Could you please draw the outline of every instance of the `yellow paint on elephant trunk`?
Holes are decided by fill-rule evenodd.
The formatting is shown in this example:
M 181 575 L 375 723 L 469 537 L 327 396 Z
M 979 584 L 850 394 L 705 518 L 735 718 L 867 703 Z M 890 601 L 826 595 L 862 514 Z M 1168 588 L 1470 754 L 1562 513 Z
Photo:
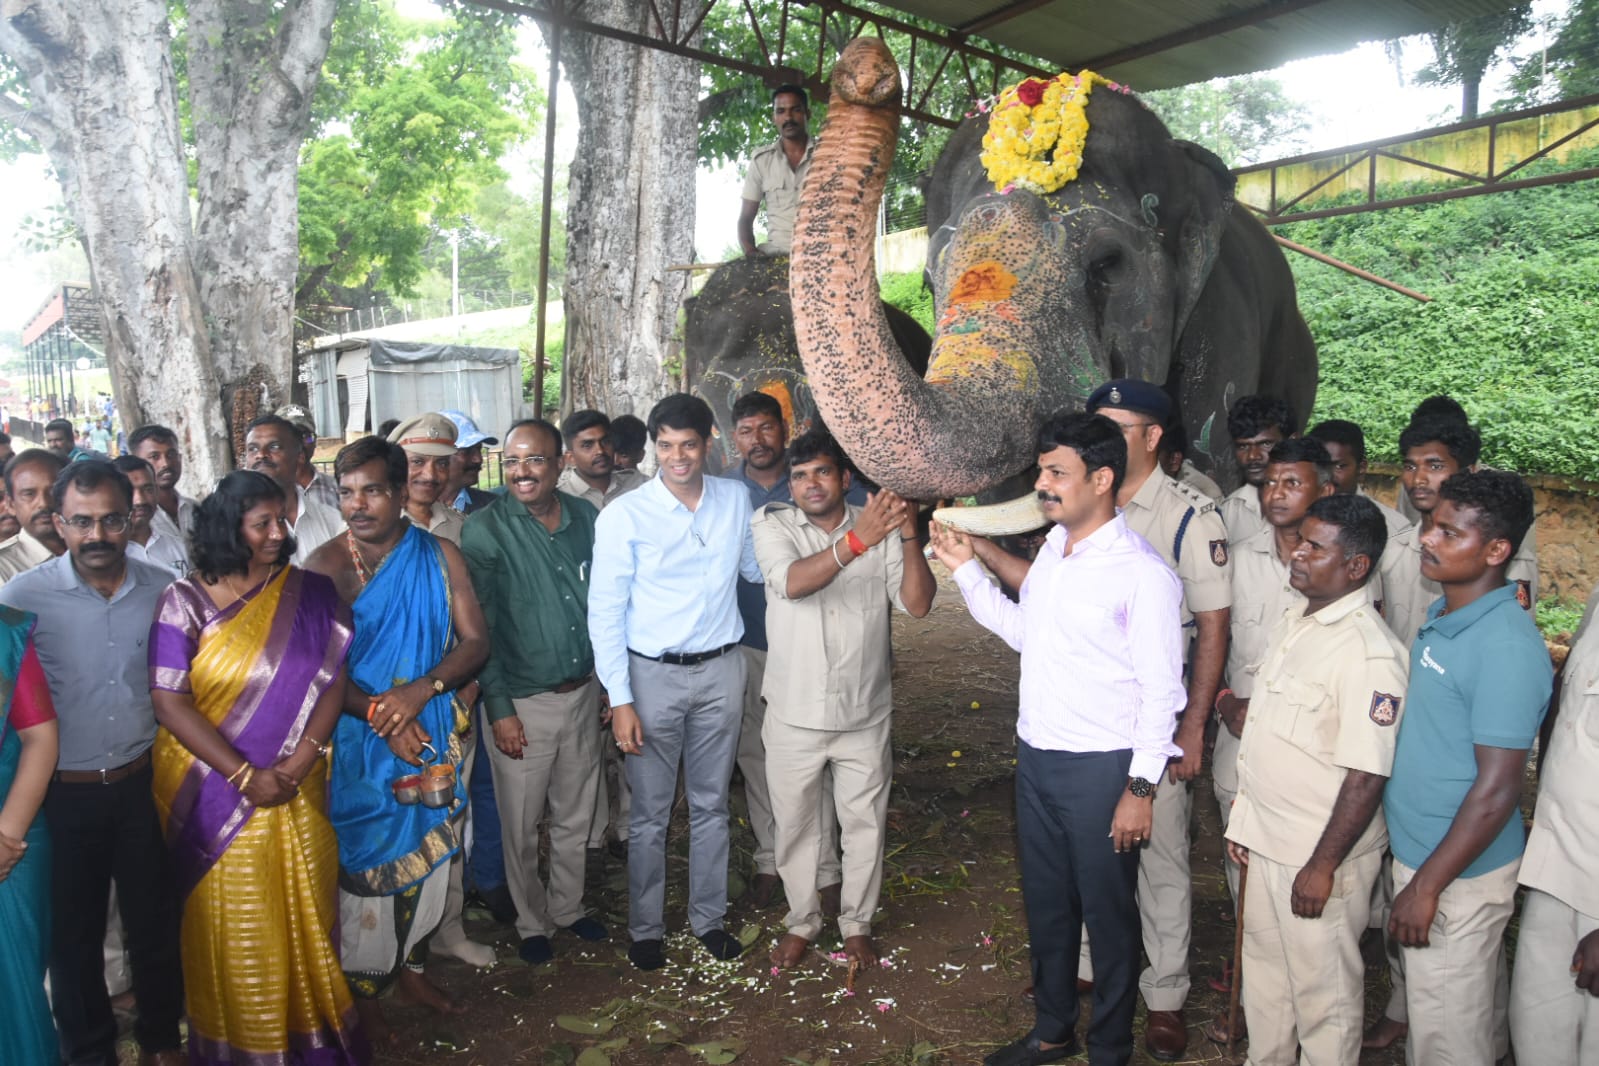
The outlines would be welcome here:
M 945 333 L 935 347 L 925 378 L 926 382 L 933 385 L 949 384 L 959 380 L 981 378 L 986 387 L 1007 391 L 1028 392 L 1036 388 L 1038 383 L 1038 370 L 1035 358 L 1023 347 L 996 348 L 993 333 L 974 332 Z
M 971 303 L 993 303 L 1009 299 L 1018 282 L 1018 278 L 996 260 L 986 260 L 975 265 L 964 272 L 951 290 L 948 300 L 949 307 Z

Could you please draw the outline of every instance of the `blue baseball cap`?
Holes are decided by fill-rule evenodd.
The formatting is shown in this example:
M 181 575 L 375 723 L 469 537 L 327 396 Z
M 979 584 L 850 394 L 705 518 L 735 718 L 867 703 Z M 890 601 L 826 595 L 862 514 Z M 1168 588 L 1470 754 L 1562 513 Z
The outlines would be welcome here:
M 458 410 L 446 409 L 438 412 L 447 418 L 455 425 L 457 432 L 455 447 L 459 449 L 472 447 L 481 444 L 498 445 L 498 438 L 484 434 L 470 417 Z
M 1112 408 L 1133 411 L 1149 415 L 1163 424 L 1169 417 L 1172 410 L 1171 398 L 1159 386 L 1137 379 L 1123 378 L 1106 382 L 1093 391 L 1086 401 L 1085 409 L 1091 413 L 1106 408 Z

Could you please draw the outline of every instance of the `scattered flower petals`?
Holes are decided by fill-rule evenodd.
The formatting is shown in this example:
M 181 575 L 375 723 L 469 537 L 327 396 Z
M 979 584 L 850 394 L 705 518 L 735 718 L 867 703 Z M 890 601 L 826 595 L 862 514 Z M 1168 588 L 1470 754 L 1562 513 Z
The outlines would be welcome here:
M 981 705 L 979 701 L 974 700 L 970 704 L 970 709 L 975 710 L 979 710 Z
M 962 756 L 962 752 L 958 749 L 951 752 L 951 757 L 955 758 L 959 758 Z

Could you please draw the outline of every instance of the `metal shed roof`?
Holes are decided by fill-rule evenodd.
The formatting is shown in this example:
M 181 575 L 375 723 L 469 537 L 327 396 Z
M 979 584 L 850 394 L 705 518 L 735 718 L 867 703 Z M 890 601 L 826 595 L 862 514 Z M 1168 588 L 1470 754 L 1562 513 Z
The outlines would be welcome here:
M 1270 69 L 1292 60 L 1344 51 L 1364 41 L 1382 40 L 1435 30 L 1453 20 L 1496 13 L 1510 6 L 1501 0 L 1273 0 L 1265 3 L 1230 0 L 882 0 L 890 6 L 1036 57 L 1061 70 L 1090 69 L 1142 91 Z

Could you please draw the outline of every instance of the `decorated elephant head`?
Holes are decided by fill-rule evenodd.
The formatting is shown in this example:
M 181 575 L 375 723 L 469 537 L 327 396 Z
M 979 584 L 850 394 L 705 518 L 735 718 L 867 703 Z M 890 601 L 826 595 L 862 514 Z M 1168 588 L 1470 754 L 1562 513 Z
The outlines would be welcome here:
M 1257 222 L 1233 211 L 1233 177 L 1210 151 L 1172 138 L 1160 120 L 1126 91 L 1089 73 L 1024 83 L 1002 94 L 992 111 L 963 123 L 933 171 L 928 190 L 928 278 L 935 295 L 937 327 L 926 378 L 910 375 L 878 313 L 871 227 L 893 157 L 901 79 L 892 57 L 877 38 L 861 38 L 848 44 L 833 74 L 832 106 L 801 198 L 791 273 L 796 336 L 821 415 L 868 475 L 911 498 L 926 499 L 976 493 L 1032 466 L 1036 425 L 1057 409 L 1079 407 L 1097 384 L 1112 377 L 1139 377 L 1165 386 L 1200 432 L 1237 391 L 1253 391 L 1269 379 L 1261 366 L 1286 359 L 1302 378 L 1307 348 L 1310 389 L 1314 388 L 1314 350 L 1298 316 L 1286 266 Z M 1235 234 L 1252 226 L 1276 263 L 1234 267 L 1224 250 L 1250 243 Z M 1221 344 L 1216 322 L 1235 319 L 1248 326 Z M 1219 273 L 1280 273 L 1270 285 Z M 1280 304 L 1285 296 L 1289 314 L 1263 313 L 1249 301 Z M 1053 144 L 1052 153 L 1036 152 L 1039 137 Z M 1188 327 L 1203 320 L 1203 337 Z

